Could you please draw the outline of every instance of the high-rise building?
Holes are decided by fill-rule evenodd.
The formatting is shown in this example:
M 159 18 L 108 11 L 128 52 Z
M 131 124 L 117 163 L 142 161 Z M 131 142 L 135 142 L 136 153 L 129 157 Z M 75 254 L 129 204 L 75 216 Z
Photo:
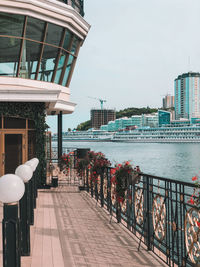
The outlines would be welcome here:
M 200 73 L 190 72 L 189 72 L 178 76 L 175 80 L 174 82 L 175 94 L 175 120 L 183 118 L 191 120 L 191 118 L 200 118 Z
M 91 112 L 91 120 L 92 128 L 97 129 L 99 129 L 101 126 L 102 125 L 108 124 L 109 121 L 114 121 L 116 118 L 116 111 L 111 109 L 92 109 Z
M 169 109 L 174 108 L 174 96 L 172 96 L 169 94 L 167 94 L 163 99 L 163 109 Z
M 83 0 L 2 0 L 0 3 L 0 176 L 6 173 L 14 173 L 17 166 L 25 162 L 33 157 L 39 158 L 40 162 L 38 172 L 38 178 L 43 185 L 45 182 L 45 171 L 46 167 L 45 158 L 45 134 L 46 125 L 45 121 L 46 115 L 54 115 L 58 114 L 59 129 L 62 130 L 61 123 L 62 114 L 68 114 L 74 112 L 75 104 L 70 101 L 70 91 L 69 87 L 79 51 L 86 37 L 90 27 L 83 17 L 84 13 L 83 8 Z

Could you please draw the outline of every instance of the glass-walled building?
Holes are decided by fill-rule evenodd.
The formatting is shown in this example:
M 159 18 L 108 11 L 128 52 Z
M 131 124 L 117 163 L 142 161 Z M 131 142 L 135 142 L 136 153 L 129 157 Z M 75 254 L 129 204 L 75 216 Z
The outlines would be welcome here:
M 187 119 L 196 118 L 200 118 L 200 73 L 190 72 L 189 72 L 178 76 L 175 80 L 174 82 L 175 96 L 175 119 L 177 120 L 182 118 Z
M 46 127 L 45 121 L 46 115 L 56 115 L 69 114 L 73 112 L 75 108 L 75 103 L 70 102 L 70 84 L 80 48 L 83 44 L 89 30 L 90 26 L 84 19 L 83 0 L 8 0 L 6 1 L 0 1 L 0 176 L 10 171 L 12 173 L 17 166 L 23 163 L 32 157 L 38 157 L 40 160 L 40 169 L 45 171 L 44 150 L 45 141 L 44 134 Z M 13 156 L 16 160 L 12 167 L 10 163 Z

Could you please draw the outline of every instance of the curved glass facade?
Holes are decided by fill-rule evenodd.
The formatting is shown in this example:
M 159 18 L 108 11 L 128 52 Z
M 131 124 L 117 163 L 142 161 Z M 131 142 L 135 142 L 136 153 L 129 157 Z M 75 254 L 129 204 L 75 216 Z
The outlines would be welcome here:
M 42 81 L 52 82 L 58 84 L 69 87 L 71 76 L 73 71 L 81 41 L 78 37 L 68 30 L 60 26 L 31 17 L 5 13 L 1 13 L 0 18 L 0 76 L 5 76 L 18 77 Z

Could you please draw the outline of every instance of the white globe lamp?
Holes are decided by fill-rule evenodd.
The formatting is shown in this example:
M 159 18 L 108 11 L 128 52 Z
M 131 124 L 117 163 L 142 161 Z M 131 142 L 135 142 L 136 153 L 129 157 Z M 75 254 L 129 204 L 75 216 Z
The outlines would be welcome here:
M 33 171 L 31 167 L 31 166 L 25 164 L 21 164 L 23 165 L 18 166 L 15 171 L 15 174 L 20 177 L 23 181 L 25 183 L 26 183 L 31 179 L 33 175 Z
M 26 162 L 25 161 L 25 165 L 27 165 L 31 167 L 33 171 L 34 172 L 36 168 L 37 167 L 35 162 L 31 160 L 30 160 Z
M 0 178 L 0 201 L 4 203 L 14 203 L 18 201 L 22 198 L 24 194 L 25 188 L 24 184 L 21 178 L 16 175 L 12 174 L 6 174 Z

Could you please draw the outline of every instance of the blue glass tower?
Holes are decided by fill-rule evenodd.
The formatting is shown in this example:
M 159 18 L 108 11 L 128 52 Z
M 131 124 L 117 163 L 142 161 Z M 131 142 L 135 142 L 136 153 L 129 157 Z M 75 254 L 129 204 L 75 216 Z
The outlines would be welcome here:
M 200 118 L 200 73 L 190 72 L 189 72 L 178 76 L 175 80 L 174 82 L 175 96 L 175 120 L 180 119 L 182 118 L 191 120 L 193 118 Z

